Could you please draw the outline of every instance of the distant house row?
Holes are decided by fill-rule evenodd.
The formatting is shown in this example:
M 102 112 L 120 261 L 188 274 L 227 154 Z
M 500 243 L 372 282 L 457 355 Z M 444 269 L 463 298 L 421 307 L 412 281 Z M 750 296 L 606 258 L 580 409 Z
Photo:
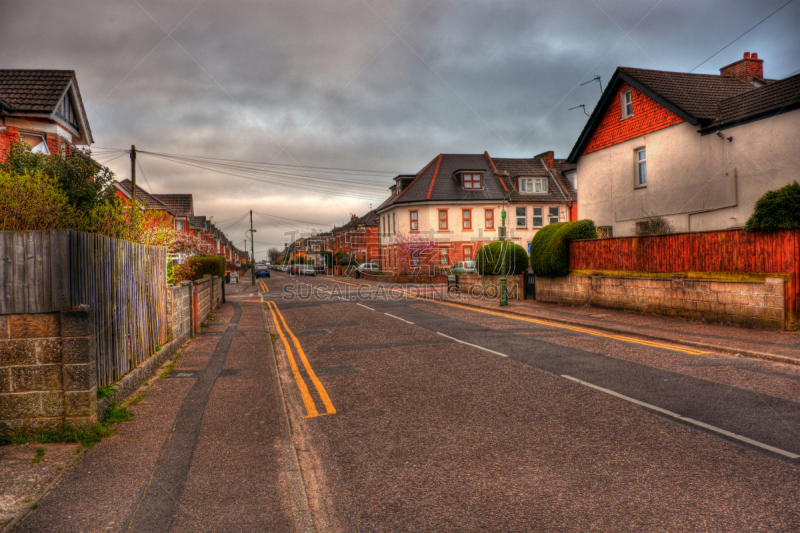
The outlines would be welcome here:
M 378 262 L 387 272 L 398 267 L 398 242 L 415 238 L 435 243 L 435 252 L 428 263 L 446 265 L 473 258 L 482 244 L 498 238 L 501 210 L 506 206 L 508 238 L 528 249 L 535 233 L 547 224 L 584 218 L 594 221 L 602 237 L 630 236 L 647 218 L 664 217 L 677 232 L 722 230 L 743 227 L 762 194 L 800 179 L 796 158 L 800 150 L 800 74 L 779 81 L 764 77 L 763 60 L 747 52 L 742 59 L 720 69 L 720 75 L 681 73 L 618 67 L 567 159 L 556 159 L 551 151 L 526 159 L 493 158 L 488 154 L 439 154 L 417 173 L 397 176 L 389 197 L 376 209 L 314 239 L 319 249 L 345 252 L 359 262 Z
M 30 146 L 32 152 L 48 155 L 70 153 L 75 146 L 87 146 L 94 142 L 74 71 L 62 70 L 0 70 L 0 157 L 5 154 L 13 143 L 24 142 Z M 169 220 L 175 230 L 191 235 L 208 244 L 213 251 L 231 261 L 246 260 L 248 254 L 236 248 L 224 234 L 203 216 L 194 215 L 192 194 L 151 194 L 137 185 L 136 196 L 145 209 L 159 211 L 165 220 Z M 131 184 L 130 179 L 115 183 L 117 197 L 127 201 L 131 198 Z

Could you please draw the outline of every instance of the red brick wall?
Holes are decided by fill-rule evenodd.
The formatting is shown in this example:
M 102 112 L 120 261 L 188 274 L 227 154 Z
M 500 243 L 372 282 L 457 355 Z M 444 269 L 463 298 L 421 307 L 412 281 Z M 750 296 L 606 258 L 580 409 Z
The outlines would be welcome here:
M 624 82 L 612 100 L 611 104 L 599 124 L 582 154 L 583 155 L 683 122 L 681 118 Z M 621 106 L 620 93 L 628 89 L 632 89 L 633 109 L 633 116 L 621 121 Z
M 5 155 L 10 148 L 11 144 L 19 140 L 19 132 L 17 128 L 8 126 L 5 131 L 0 132 L 0 160 L 5 160 Z
M 726 76 L 733 76 L 746 81 L 750 77 L 756 77 L 763 78 L 763 60 L 758 59 L 756 53 L 751 57 L 749 53 L 745 53 L 744 58 L 738 61 L 720 69 L 720 74 Z

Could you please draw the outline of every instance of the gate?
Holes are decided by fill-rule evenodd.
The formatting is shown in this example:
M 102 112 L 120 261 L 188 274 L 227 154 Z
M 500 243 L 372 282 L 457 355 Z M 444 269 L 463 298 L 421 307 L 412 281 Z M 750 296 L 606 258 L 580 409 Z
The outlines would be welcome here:
M 535 299 L 535 277 L 534 273 L 530 272 L 526 272 L 524 275 L 525 279 L 525 294 L 526 299 Z

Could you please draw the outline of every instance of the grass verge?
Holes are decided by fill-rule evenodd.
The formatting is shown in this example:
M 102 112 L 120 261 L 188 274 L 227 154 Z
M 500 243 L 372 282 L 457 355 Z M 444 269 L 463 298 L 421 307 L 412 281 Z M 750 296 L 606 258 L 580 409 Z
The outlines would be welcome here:
M 33 442 L 42 443 L 61 443 L 76 442 L 83 447 L 88 448 L 99 442 L 103 438 L 117 433 L 116 424 L 132 420 L 133 415 L 127 406 L 117 405 L 111 405 L 105 412 L 102 420 L 91 427 L 83 428 L 76 428 L 64 426 L 59 429 L 43 431 L 34 434 L 26 433 L 0 436 L 0 445 L 13 444 L 25 444 Z M 39 454 L 39 449 L 37 449 L 37 455 L 34 459 L 40 461 L 44 453 Z

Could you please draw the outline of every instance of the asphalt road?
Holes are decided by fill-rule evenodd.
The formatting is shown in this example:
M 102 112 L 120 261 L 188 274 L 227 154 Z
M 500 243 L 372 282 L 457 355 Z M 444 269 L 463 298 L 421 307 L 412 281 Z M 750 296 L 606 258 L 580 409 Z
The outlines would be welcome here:
M 685 347 L 488 313 L 335 282 L 327 278 L 295 278 L 276 272 L 266 283 L 275 346 L 315 519 L 320 531 L 690 531 L 694 530 L 767 531 L 800 531 L 800 373 L 796 367 L 747 360 Z

